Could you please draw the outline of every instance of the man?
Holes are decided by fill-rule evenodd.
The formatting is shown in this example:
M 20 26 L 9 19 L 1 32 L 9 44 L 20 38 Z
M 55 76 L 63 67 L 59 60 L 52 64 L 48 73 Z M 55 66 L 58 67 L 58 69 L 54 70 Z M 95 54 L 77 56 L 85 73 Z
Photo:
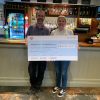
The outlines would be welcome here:
M 46 67 L 46 61 L 30 61 L 29 63 L 28 70 L 30 78 L 31 90 L 35 90 L 33 89 L 38 90 L 39 90 L 42 84 L 43 78 L 44 78 L 44 74 Z M 31 25 L 28 29 L 27 34 L 27 36 L 32 35 L 36 35 L 34 36 L 38 35 L 40 36 L 43 35 L 41 36 L 48 35 L 49 35 L 50 31 L 49 33 L 49 29 L 46 28 L 43 23 L 45 18 L 45 12 L 42 10 L 38 10 L 36 13 L 36 19 L 37 21 L 35 25 Z

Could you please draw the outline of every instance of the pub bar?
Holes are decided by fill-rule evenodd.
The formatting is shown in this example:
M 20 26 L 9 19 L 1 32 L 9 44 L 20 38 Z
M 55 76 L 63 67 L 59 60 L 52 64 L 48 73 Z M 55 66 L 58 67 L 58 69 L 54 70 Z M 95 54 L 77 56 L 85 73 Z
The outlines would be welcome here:
M 79 47 L 78 54 L 78 62 L 72 61 L 69 68 L 68 77 L 68 87 L 100 87 L 100 27 L 99 29 L 100 21 L 100 1 L 98 0 L 6 0 L 1 2 L 0 3 L 0 86 L 29 86 L 28 66 L 27 47 L 25 41 L 25 36 L 29 25 L 34 24 L 36 20 L 35 21 L 36 10 L 42 8 L 47 11 L 46 12 L 45 25 L 51 30 L 55 29 L 57 27 L 56 22 L 57 17 L 61 14 L 65 16 L 67 20 L 67 23 L 66 28 L 72 29 L 74 33 L 78 35 L 78 43 Z M 50 87 L 54 86 L 55 82 L 55 77 L 54 66 L 52 62 L 48 62 L 48 65 L 45 74 L 43 82 L 43 87 Z

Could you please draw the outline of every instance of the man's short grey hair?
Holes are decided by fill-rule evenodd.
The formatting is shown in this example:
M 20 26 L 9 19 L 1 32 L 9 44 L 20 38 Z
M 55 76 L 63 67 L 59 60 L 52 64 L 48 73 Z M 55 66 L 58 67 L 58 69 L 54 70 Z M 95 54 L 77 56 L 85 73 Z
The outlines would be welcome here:
M 45 15 L 45 11 L 41 9 L 36 11 L 36 17 L 38 13 L 44 12 Z

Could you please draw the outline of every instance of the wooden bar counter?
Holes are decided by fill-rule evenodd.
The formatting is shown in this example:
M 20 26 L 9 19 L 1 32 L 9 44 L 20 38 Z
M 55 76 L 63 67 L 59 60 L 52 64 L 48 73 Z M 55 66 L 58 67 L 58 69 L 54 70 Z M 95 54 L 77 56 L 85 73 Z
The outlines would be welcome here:
M 0 39 L 0 44 L 18 44 L 16 45 L 20 44 L 18 45 L 23 44 L 24 45 L 25 44 L 25 40 L 19 40 L 7 39 Z M 79 42 L 79 47 L 100 47 L 100 43 L 97 43 L 89 44 L 85 42 Z

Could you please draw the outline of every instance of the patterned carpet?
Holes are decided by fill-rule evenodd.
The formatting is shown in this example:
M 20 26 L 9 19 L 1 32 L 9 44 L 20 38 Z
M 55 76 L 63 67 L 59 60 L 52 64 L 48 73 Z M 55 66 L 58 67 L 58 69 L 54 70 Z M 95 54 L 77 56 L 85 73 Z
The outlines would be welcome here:
M 100 88 L 68 88 L 66 91 L 66 92 L 65 96 L 61 98 L 57 97 L 57 94 L 52 94 L 51 90 L 53 89 L 49 87 L 50 88 L 41 88 L 43 89 L 39 92 L 35 93 L 31 93 L 29 89 L 29 87 L 0 87 L 0 100 L 100 100 Z

